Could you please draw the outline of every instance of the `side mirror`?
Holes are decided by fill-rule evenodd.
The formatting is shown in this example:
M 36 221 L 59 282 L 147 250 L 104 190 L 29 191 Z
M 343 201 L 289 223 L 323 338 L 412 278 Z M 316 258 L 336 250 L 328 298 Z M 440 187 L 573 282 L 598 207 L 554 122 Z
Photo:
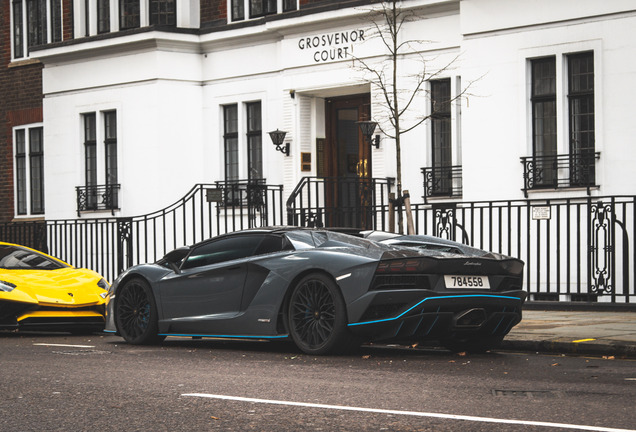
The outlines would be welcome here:
M 175 273 L 179 273 L 179 266 L 182 260 L 189 254 L 190 250 L 190 246 L 183 246 L 172 251 L 168 253 L 163 257 L 163 261 L 164 261 L 172 268 Z

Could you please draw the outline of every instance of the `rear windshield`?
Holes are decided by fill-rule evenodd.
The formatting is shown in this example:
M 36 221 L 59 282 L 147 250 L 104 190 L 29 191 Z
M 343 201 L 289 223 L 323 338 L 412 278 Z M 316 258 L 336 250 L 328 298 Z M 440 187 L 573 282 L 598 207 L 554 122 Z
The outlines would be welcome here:
M 44 255 L 28 249 L 9 245 L 0 245 L 0 269 L 25 269 L 48 270 L 58 269 L 67 267 L 67 266 Z

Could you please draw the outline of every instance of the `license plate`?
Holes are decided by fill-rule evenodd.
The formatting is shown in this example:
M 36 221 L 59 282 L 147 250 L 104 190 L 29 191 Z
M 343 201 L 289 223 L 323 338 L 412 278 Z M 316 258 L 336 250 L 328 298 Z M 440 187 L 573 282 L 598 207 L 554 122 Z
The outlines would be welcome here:
M 457 275 L 444 275 L 445 284 L 446 288 L 476 289 L 488 289 L 490 288 L 488 276 L 479 276 Z

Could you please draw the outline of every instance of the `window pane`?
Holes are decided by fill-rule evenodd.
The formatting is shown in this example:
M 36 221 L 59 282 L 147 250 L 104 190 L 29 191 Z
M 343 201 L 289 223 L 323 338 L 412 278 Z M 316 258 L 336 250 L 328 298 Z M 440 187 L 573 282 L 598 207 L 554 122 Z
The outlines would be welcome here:
M 568 56 L 568 74 L 570 130 L 570 181 L 572 185 L 588 185 L 595 184 L 595 120 L 594 97 L 594 69 L 593 52 L 587 52 Z
M 150 25 L 176 25 L 176 17 L 175 0 L 150 0 Z
M 110 0 L 98 0 L 97 5 L 97 17 L 98 33 L 106 33 L 110 32 Z
M 292 11 L 297 9 L 297 0 L 283 0 L 283 12 Z
M 46 43 L 47 27 L 46 28 L 47 18 L 46 4 L 45 0 L 27 0 L 27 39 L 28 47 L 31 47 L 44 44 Z
M 531 100 L 532 104 L 534 174 L 533 183 L 537 186 L 547 185 L 555 186 L 557 179 L 557 129 L 556 106 L 556 58 L 553 56 L 544 58 L 532 60 L 531 66 L 532 70 L 531 84 L 532 92 Z
M 50 0 L 50 9 L 51 17 L 50 15 L 51 37 L 51 42 L 57 42 L 62 40 L 62 17 L 61 0 Z
M 30 172 L 31 214 L 40 214 L 44 213 L 43 158 L 43 128 L 31 128 L 29 132 L 30 164 Z
M 238 110 L 237 105 L 224 106 L 224 141 L 225 163 L 225 180 L 238 180 L 238 170 L 239 166 L 238 155 Z
M 261 115 L 261 102 L 247 103 L 247 119 L 248 125 L 247 129 L 248 145 L 248 167 L 249 171 L 248 176 L 249 179 L 259 179 L 263 178 L 262 165 L 262 138 Z
M 139 0 L 120 0 L 120 28 L 121 30 L 134 28 L 138 28 L 140 25 L 140 7 Z
M 556 61 L 555 57 L 548 57 L 548 58 L 533 60 L 532 65 L 532 96 L 539 96 L 556 95 Z
M 104 203 L 106 207 L 112 209 L 119 208 L 118 201 L 118 189 L 114 186 L 118 184 L 117 140 L 117 120 L 116 111 L 104 112 L 104 130 L 105 156 L 106 170 L 105 174 L 106 180 L 106 193 L 104 197 Z
M 85 174 L 86 186 L 95 186 L 97 183 L 96 156 L 95 115 L 96 114 L 93 113 L 84 115 L 84 131 L 85 135 L 84 139 L 85 149 Z
M 263 239 L 263 235 L 250 235 L 244 236 L 230 237 L 211 242 L 194 249 L 183 264 L 182 269 L 186 269 L 204 266 L 251 256 L 255 253 L 256 249 Z
M 26 135 L 25 130 L 18 130 L 16 133 L 16 176 L 17 214 L 22 215 L 27 214 L 26 194 L 27 190 L 26 181 Z
M 244 5 L 244 0 L 232 0 L 232 10 L 231 17 L 232 21 L 242 20 L 245 18 Z
M 49 270 L 58 269 L 67 267 L 67 265 L 52 259 L 35 251 L 20 247 L 5 245 L 0 245 L 0 268 L 5 269 L 26 269 Z
M 13 29 L 14 57 L 16 58 L 20 58 L 24 56 L 23 29 L 23 13 L 22 0 L 13 0 L 13 20 L 14 24 Z
M 106 185 L 117 184 L 118 180 L 117 157 L 116 112 L 114 111 L 104 113 L 105 133 L 105 144 L 106 166 Z
M 250 0 L 250 18 L 258 17 L 270 14 L 275 14 L 277 11 L 277 0 Z
M 440 80 L 430 81 L 431 89 L 432 160 L 433 164 L 432 180 L 433 194 L 442 194 L 446 195 L 452 193 L 452 146 L 451 123 L 451 87 L 450 79 L 444 79 Z

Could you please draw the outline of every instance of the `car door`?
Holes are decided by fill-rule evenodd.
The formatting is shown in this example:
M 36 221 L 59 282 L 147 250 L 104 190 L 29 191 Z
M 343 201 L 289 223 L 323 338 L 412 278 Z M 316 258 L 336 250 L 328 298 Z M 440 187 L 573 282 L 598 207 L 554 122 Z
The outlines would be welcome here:
M 164 320 L 170 321 L 170 332 L 198 333 L 196 332 L 214 332 L 214 322 L 234 317 L 239 313 L 247 271 L 247 264 L 264 237 L 256 234 L 225 237 L 196 246 L 181 265 L 181 271 L 164 279 L 158 286 Z

